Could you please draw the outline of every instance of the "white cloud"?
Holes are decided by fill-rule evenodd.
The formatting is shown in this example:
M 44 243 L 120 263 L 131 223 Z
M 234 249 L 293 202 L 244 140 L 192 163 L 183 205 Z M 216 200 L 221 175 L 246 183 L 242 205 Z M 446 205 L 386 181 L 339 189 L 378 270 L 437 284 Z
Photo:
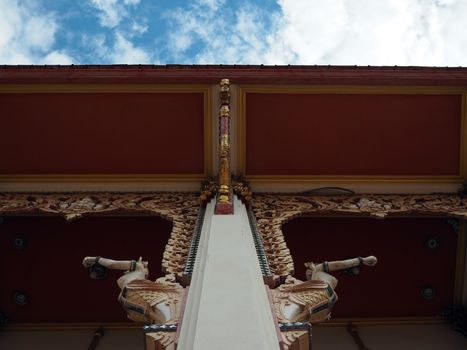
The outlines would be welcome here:
M 64 19 L 55 13 L 48 12 L 41 7 L 42 1 L 30 0 L 0 0 L 0 64 L 65 64 L 74 62 L 66 48 L 76 50 L 78 57 L 89 58 L 95 63 L 150 63 L 157 57 L 166 57 L 165 61 L 178 63 L 285 64 L 408 65 L 467 66 L 467 33 L 465 22 L 467 15 L 467 0 L 276 0 L 277 6 L 272 11 L 270 7 L 260 8 L 257 3 L 244 0 L 243 5 L 235 5 L 225 0 L 193 0 L 164 14 L 170 26 L 164 33 L 154 38 L 154 49 L 150 52 L 138 43 L 149 36 L 149 24 L 155 31 L 164 23 L 153 25 L 146 13 L 136 12 L 142 0 L 88 0 L 104 28 L 100 28 L 101 34 L 86 34 L 87 41 L 79 45 L 81 52 L 70 46 L 57 48 L 57 34 L 67 37 Z M 72 45 L 76 37 L 80 37 L 84 33 L 69 31 L 67 45 Z M 158 18 L 151 14 L 151 20 Z
M 111 52 L 110 57 L 113 63 L 140 64 L 145 64 L 150 62 L 150 55 L 146 51 L 141 48 L 136 47 L 120 33 L 116 33 L 116 38 L 114 47 Z
M 69 55 L 61 51 L 52 51 L 43 58 L 42 63 L 45 64 L 53 64 L 68 65 L 73 64 L 73 61 Z
M 0 0 L 0 12 L 2 16 L 0 23 L 0 63 L 5 64 L 70 64 L 74 60 L 63 50 L 59 51 L 53 50 L 55 40 L 55 36 L 59 28 L 56 18 L 52 13 L 48 13 L 43 10 L 33 2 L 21 2 L 17 0 Z
M 122 19 L 128 16 L 129 14 L 127 7 L 130 6 L 136 6 L 140 4 L 140 0 L 89 0 L 91 5 L 95 8 L 99 10 L 98 16 L 100 20 L 100 24 L 105 27 L 113 28 L 120 24 Z
M 25 43 L 32 48 L 37 48 L 45 51 L 49 49 L 53 44 L 55 40 L 55 34 L 57 30 L 57 25 L 52 15 L 44 15 L 42 16 L 34 16 L 26 21 L 24 23 L 23 30 L 25 34 L 24 37 Z
M 207 6 L 210 11 L 216 11 L 221 7 L 219 6 L 223 6 L 226 2 L 225 0 L 197 0 L 199 1 L 195 1 L 195 6 Z
M 169 35 L 169 49 L 175 59 L 184 62 L 192 60 L 190 56 L 192 50 L 199 52 L 194 59 L 198 63 L 330 64 L 363 65 L 467 65 L 467 33 L 465 22 L 467 15 L 467 0 L 329 0 L 325 1 L 309 0 L 277 0 L 280 10 L 272 14 L 251 4 L 240 7 L 229 13 L 221 6 L 224 2 L 213 0 L 197 0 L 187 8 L 179 8 L 168 16 L 173 28 Z
M 133 21 L 132 25 L 131 23 L 130 30 L 132 35 L 136 34 L 137 35 L 141 35 L 147 32 L 148 28 L 149 28 L 147 24 L 145 23 L 138 23 L 134 21 Z
M 104 63 L 127 64 L 142 64 L 149 63 L 151 55 L 142 48 L 135 46 L 131 40 L 136 36 L 140 36 L 147 32 L 148 28 L 147 19 L 144 17 L 137 22 L 134 18 L 130 20 L 130 7 L 135 7 L 140 4 L 141 0 L 89 0 L 90 4 L 99 11 L 97 14 L 99 18 L 101 26 L 111 29 L 111 34 L 114 39 L 114 43 L 109 45 L 106 39 L 110 36 L 102 34 L 91 38 L 85 34 L 85 39 L 84 46 L 88 48 L 94 48 L 97 54 L 93 58 L 94 62 L 97 59 Z
M 286 46 L 295 56 L 297 64 L 371 64 L 375 65 L 392 64 L 406 65 L 415 64 L 422 64 L 427 65 L 435 63 L 436 48 L 433 42 L 436 38 L 437 29 L 435 23 L 437 12 L 433 3 L 429 1 L 403 0 L 383 1 L 361 0 L 350 3 L 344 0 L 330 0 L 324 2 L 297 0 L 279 0 L 283 15 L 281 24 L 275 34 L 276 38 L 275 42 Z
M 168 50 L 175 60 L 183 61 L 186 57 L 186 52 L 196 45 L 202 45 L 194 59 L 195 63 L 207 64 L 212 63 L 236 63 L 240 62 L 261 63 L 262 53 L 267 47 L 265 40 L 268 28 L 266 24 L 261 18 L 267 15 L 266 12 L 252 5 L 247 5 L 241 8 L 232 19 L 220 7 L 223 2 L 219 1 L 197 0 L 191 5 L 189 10 L 179 8 L 175 11 L 167 15 L 172 24 L 173 30 L 168 33 Z
M 91 37 L 85 34 L 82 41 L 87 46 L 90 51 L 94 52 L 94 59 L 104 63 L 119 64 L 146 64 L 151 63 L 151 56 L 147 51 L 140 47 L 137 47 L 120 32 L 116 31 L 114 35 L 114 41 L 112 45 L 108 45 L 106 41 L 106 36 L 102 34 Z

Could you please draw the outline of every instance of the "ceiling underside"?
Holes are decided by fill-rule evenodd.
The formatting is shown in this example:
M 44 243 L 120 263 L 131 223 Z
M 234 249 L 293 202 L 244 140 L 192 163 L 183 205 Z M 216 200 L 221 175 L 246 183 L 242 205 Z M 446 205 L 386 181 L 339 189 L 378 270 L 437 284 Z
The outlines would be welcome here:
M 122 322 L 126 320 L 125 313 L 117 300 L 119 290 L 116 281 L 122 272 L 112 270 L 104 280 L 91 280 L 87 270 L 82 267 L 81 262 L 84 256 L 102 256 L 117 259 L 136 259 L 140 256 L 148 260 L 151 268 L 149 278 L 153 280 L 162 275 L 160 268 L 163 252 L 172 228 L 167 220 L 151 216 L 113 216 L 87 217 L 68 222 L 62 218 L 46 216 L 9 216 L 0 226 L 0 274 L 2 278 L 2 287 L 0 291 L 0 309 L 13 323 L 108 322 Z M 284 237 L 294 259 L 296 277 L 304 280 L 304 262 L 309 261 L 319 262 L 337 260 L 359 256 L 376 255 L 379 260 L 375 268 L 363 267 L 359 276 L 351 276 L 343 272 L 334 273 L 339 280 L 337 291 L 339 300 L 333 311 L 333 318 L 435 317 L 454 303 L 454 286 L 456 275 L 457 234 L 453 222 L 443 218 L 392 218 L 381 220 L 368 218 L 302 217 L 293 220 L 283 226 Z M 25 306 L 16 304 L 14 297 L 16 292 L 24 293 L 28 300 Z M 433 299 L 424 299 L 422 289 L 432 287 L 436 291 Z M 440 245 L 433 249 L 427 247 L 428 240 L 435 237 Z M 26 245 L 20 249 L 14 245 L 18 237 L 24 238 Z
M 458 234 L 452 222 L 445 218 L 389 218 L 384 220 L 364 218 L 327 218 L 303 217 L 292 220 L 283 226 L 284 237 L 294 259 L 296 278 L 305 279 L 305 262 L 310 261 L 316 262 L 340 260 L 361 256 L 375 255 L 378 259 L 378 264 L 374 267 L 362 267 L 359 275 L 353 276 L 343 272 L 334 272 L 339 281 L 336 291 L 340 298 L 333 310 L 333 318 L 386 317 L 419 317 L 440 316 L 454 301 L 454 287 L 456 271 L 456 255 Z M 422 294 L 422 289 L 430 286 L 436 291 L 433 299 L 425 299 Z M 438 247 L 430 249 L 428 241 L 435 238 L 439 243 Z
M 108 322 L 127 322 L 126 315 L 117 299 L 120 291 L 116 282 L 121 275 L 122 271 L 109 270 L 108 276 L 103 280 L 94 280 L 89 277 L 89 271 L 82 266 L 82 261 L 85 256 L 101 256 L 113 259 L 126 260 L 137 259 L 141 256 L 149 262 L 150 273 L 149 278 L 153 280 L 163 275 L 161 269 L 162 255 L 173 225 L 168 221 L 155 216 L 89 217 L 67 222 L 61 217 L 4 217 L 4 222 L 0 226 L 0 274 L 2 281 L 0 292 L 0 310 L 12 323 Z M 27 297 L 26 305 L 15 304 L 15 295 L 18 291 Z M 15 247 L 15 241 L 20 236 L 26 243 L 23 248 Z

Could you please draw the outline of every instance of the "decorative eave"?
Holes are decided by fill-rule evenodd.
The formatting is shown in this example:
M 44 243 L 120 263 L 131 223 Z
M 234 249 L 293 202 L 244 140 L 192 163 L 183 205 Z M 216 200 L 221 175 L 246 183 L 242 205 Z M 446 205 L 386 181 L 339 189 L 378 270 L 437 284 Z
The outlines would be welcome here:
M 103 215 L 123 213 L 145 213 L 159 216 L 172 222 L 173 228 L 163 254 L 162 267 L 163 271 L 168 274 L 175 274 L 181 278 L 186 267 L 197 222 L 200 205 L 199 195 L 192 193 L 89 193 L 21 194 L 5 193 L 0 195 L 0 215 L 59 215 L 68 220 L 76 219 L 86 215 Z
M 390 66 L 279 66 L 251 65 L 79 65 L 57 66 L 6 66 L 0 66 L 0 84 L 92 84 L 96 83 L 109 84 L 169 84 L 173 83 L 194 84 L 217 84 L 220 79 L 228 78 L 236 84 L 274 84 L 341 85 L 436 86 L 467 86 L 467 68 L 461 67 L 412 67 Z
M 405 195 L 380 195 L 374 194 L 327 196 L 314 196 L 283 194 L 255 194 L 249 202 L 256 218 L 257 228 L 263 244 L 270 270 L 273 275 L 284 277 L 294 272 L 293 259 L 287 246 L 282 231 L 282 225 L 296 217 L 310 215 L 351 215 L 384 218 L 390 216 L 416 215 L 425 216 L 446 216 L 467 219 L 467 198 L 457 194 Z M 68 219 L 74 219 L 84 215 L 102 215 L 129 212 L 151 213 L 165 218 L 173 222 L 173 230 L 165 251 L 162 265 L 165 272 L 182 275 L 186 267 L 198 218 L 200 199 L 195 193 L 156 193 L 140 194 L 128 193 L 26 194 L 0 193 L 0 215 L 30 215 L 36 213 L 60 215 Z
M 318 196 L 267 194 L 255 194 L 250 203 L 257 221 L 258 231 L 262 239 L 269 266 L 273 275 L 283 277 L 293 274 L 294 270 L 293 258 L 286 244 L 282 231 L 283 224 L 297 217 L 311 215 L 343 215 L 364 216 L 378 218 L 384 218 L 390 216 L 417 215 L 424 216 L 446 216 L 467 219 L 467 198 L 456 194 L 408 195 L 380 195 L 374 194 L 327 196 Z

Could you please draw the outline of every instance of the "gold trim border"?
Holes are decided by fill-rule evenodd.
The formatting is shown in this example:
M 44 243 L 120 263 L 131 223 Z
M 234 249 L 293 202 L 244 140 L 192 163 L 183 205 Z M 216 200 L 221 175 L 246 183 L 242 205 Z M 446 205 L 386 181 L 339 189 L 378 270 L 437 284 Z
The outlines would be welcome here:
M 248 181 L 252 183 L 277 182 L 287 181 L 289 183 L 307 183 L 311 182 L 316 183 L 320 182 L 325 183 L 394 183 L 400 184 L 401 183 L 462 183 L 462 176 L 394 176 L 376 175 L 372 176 L 364 175 L 354 175 L 350 176 L 342 175 L 264 175 L 247 175 Z
M 17 323 L 5 324 L 0 326 L 0 332 L 5 331 L 71 331 L 94 330 L 100 327 L 109 330 L 122 330 L 127 331 L 142 330 L 143 324 L 132 322 L 122 322 L 118 323 L 23 323 Z M 387 318 L 338 318 L 316 325 L 312 327 L 329 327 L 344 326 L 350 323 L 357 325 L 379 325 L 383 326 L 396 325 L 417 325 L 440 324 L 447 323 L 442 317 L 389 317 Z
M 48 175 L 44 174 L 30 174 L 26 175 L 22 174 L 12 174 L 10 175 L 0 175 L 0 183 L 28 183 L 35 182 L 48 183 L 52 182 L 57 183 L 69 183 L 73 182 L 88 183 L 101 183 L 126 182 L 130 183 L 151 182 L 182 182 L 201 181 L 206 178 L 204 174 L 143 174 L 145 175 L 137 174 L 121 174 L 117 175 L 113 174 L 52 174 Z
M 130 84 L 121 84 L 117 83 L 113 84 L 83 84 L 77 83 L 75 84 L 0 84 L 0 93 L 85 93 L 193 93 L 200 92 L 204 93 L 211 88 L 211 85 L 201 84 Z
M 333 327 L 338 326 L 344 326 L 350 323 L 357 325 L 362 325 L 375 326 L 379 325 L 383 326 L 398 325 L 420 325 L 439 324 L 443 324 L 447 322 L 441 317 L 388 317 L 386 318 L 336 318 L 324 323 L 318 324 L 317 326 Z
M 203 162 L 204 170 L 203 174 L 156 174 L 140 175 L 91 174 L 87 175 L 75 174 L 53 174 L 49 175 L 41 174 L 33 174 L 23 175 L 18 174 L 0 175 L 0 183 L 8 181 L 19 182 L 69 182 L 74 181 L 97 182 L 112 182 L 121 181 L 134 182 L 149 181 L 162 182 L 185 181 L 197 181 L 213 174 L 213 148 L 214 146 L 212 138 L 213 128 L 212 112 L 211 108 L 212 100 L 212 85 L 156 84 L 0 84 L 0 94 L 27 93 L 203 93 L 204 123 L 204 160 Z
M 457 243 L 456 262 L 455 271 L 454 294 L 454 304 L 459 305 L 463 304 L 464 289 L 466 281 L 464 279 L 465 267 L 466 261 L 467 239 L 467 222 L 464 220 L 459 220 L 459 229 Z
M 108 330 L 138 330 L 142 331 L 143 325 L 138 323 L 132 322 L 122 322 L 118 323 L 23 323 L 18 323 L 4 324 L 0 326 L 0 332 L 5 331 L 71 331 L 94 330 L 101 327 Z
M 465 90 L 462 95 L 461 124 L 460 147 L 461 147 L 460 152 L 460 168 L 461 176 L 464 183 L 467 179 L 467 158 L 466 160 L 467 154 L 467 90 Z
M 280 85 L 238 85 L 237 103 L 238 107 L 237 142 L 237 162 L 236 166 L 238 174 L 246 177 L 249 181 L 258 183 L 279 182 L 299 182 L 305 184 L 311 184 L 320 182 L 331 183 L 392 183 L 396 184 L 407 183 L 461 183 L 467 179 L 467 89 L 458 87 L 394 86 L 302 86 L 292 85 L 288 86 Z M 434 94 L 457 94 L 462 96 L 460 143 L 459 175 L 447 176 L 426 176 L 410 175 L 392 176 L 378 175 L 372 176 L 360 175 L 246 175 L 246 113 L 247 93 L 281 93 L 292 94 L 296 93 L 309 94 L 329 93 L 334 94 Z

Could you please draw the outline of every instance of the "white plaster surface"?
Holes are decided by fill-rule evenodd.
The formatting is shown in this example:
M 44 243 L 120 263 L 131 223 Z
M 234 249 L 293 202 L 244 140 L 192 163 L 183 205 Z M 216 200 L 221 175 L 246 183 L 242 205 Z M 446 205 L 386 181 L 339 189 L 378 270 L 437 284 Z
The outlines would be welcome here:
M 209 350 L 213 349 L 234 350 L 242 349 L 269 350 L 279 349 L 278 342 L 267 294 L 263 281 L 245 208 L 243 204 L 235 198 L 234 215 L 213 215 L 214 201 L 208 205 L 195 267 L 180 335 L 179 350 Z

